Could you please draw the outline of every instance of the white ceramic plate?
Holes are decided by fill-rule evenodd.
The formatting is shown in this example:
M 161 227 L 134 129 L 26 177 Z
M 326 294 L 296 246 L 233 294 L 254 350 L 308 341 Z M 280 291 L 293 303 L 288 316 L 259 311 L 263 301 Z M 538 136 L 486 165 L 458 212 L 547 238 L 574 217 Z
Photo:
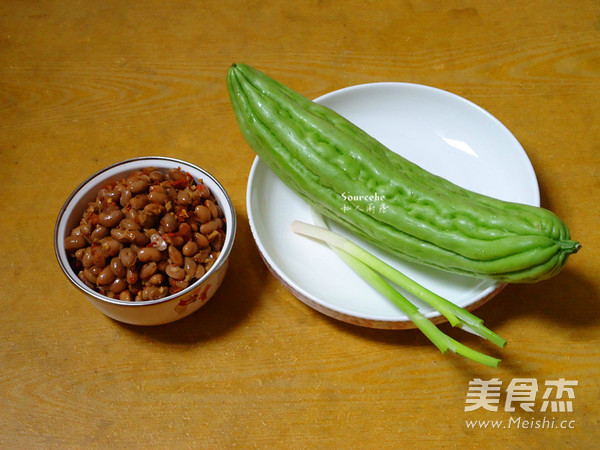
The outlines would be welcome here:
M 524 150 L 509 130 L 485 110 L 459 96 L 432 87 L 403 83 L 373 83 L 345 88 L 322 96 L 315 101 L 333 109 L 366 131 L 392 150 L 424 168 L 465 188 L 501 199 L 539 206 L 539 189 L 533 168 Z M 407 317 L 348 268 L 327 246 L 291 232 L 290 225 L 293 219 L 313 223 L 311 208 L 280 181 L 276 175 L 257 156 L 250 172 L 247 194 L 247 209 L 251 229 L 262 257 L 269 268 L 288 290 L 309 306 L 334 318 L 358 325 L 378 328 L 401 329 L 414 327 Z M 430 290 L 467 309 L 475 309 L 496 294 L 504 286 L 493 282 L 450 274 L 403 261 L 368 244 L 328 221 L 331 228 L 352 239 Z M 424 314 L 436 322 L 444 321 L 436 311 L 411 296 L 406 297 L 420 305 Z

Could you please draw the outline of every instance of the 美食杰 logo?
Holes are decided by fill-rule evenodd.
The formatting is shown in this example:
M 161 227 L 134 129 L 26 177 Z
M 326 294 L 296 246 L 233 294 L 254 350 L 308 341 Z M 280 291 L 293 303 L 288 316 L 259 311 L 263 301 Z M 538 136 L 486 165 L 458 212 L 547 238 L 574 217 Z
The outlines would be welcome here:
M 543 390 L 541 408 L 537 411 L 544 412 L 548 411 L 555 412 L 573 412 L 572 398 L 574 400 L 574 386 L 578 386 L 578 381 L 561 378 L 556 380 L 545 380 L 545 389 Z M 490 411 L 497 411 L 500 400 L 502 381 L 496 378 L 490 380 L 474 379 L 469 382 L 469 388 L 466 401 L 465 411 L 473 411 L 481 408 Z M 513 378 L 505 389 L 506 397 L 504 403 L 504 410 L 510 412 L 515 411 L 515 404 L 528 413 L 533 411 L 539 389 L 537 378 Z
M 514 378 L 503 388 L 503 382 L 497 377 L 487 380 L 477 378 L 470 380 L 464 408 L 465 412 L 484 410 L 494 412 L 501 410 L 511 413 L 536 413 L 532 417 L 512 416 L 507 420 L 466 420 L 466 427 L 471 428 L 520 428 L 543 429 L 570 429 L 575 428 L 575 420 L 571 419 L 568 414 L 573 412 L 573 401 L 575 397 L 575 388 L 578 384 L 578 380 L 569 380 L 562 378 L 547 380 L 542 383 L 535 378 Z M 549 417 L 540 417 L 539 413 L 551 414 Z M 561 417 L 555 417 L 563 413 L 567 415 Z

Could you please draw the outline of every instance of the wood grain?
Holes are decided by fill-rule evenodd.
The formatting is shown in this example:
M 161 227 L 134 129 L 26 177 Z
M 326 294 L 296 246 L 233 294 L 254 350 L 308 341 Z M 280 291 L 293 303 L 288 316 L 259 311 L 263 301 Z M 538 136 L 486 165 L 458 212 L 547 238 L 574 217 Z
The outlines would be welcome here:
M 598 202 L 599 187 L 600 5 L 596 2 L 513 1 L 308 1 L 134 2 L 77 0 L 73 2 L 0 2 L 0 231 L 0 271 L 2 310 L 0 317 L 0 447 L 5 448 L 377 448 L 471 448 L 493 446 L 512 448 L 595 448 L 599 439 L 600 313 Z M 359 328 L 331 320 L 294 299 L 270 274 L 259 257 L 248 226 L 245 202 L 247 176 L 254 156 L 243 141 L 230 108 L 224 77 L 232 62 L 251 63 L 311 98 L 346 86 L 377 81 L 408 81 L 448 90 L 479 104 L 503 122 L 523 145 L 536 171 L 544 205 L 561 216 L 584 246 L 557 278 L 536 285 L 510 286 L 477 313 L 510 344 L 500 351 L 443 324 L 441 329 L 469 345 L 504 359 L 498 370 L 479 367 L 451 355 L 441 355 L 416 330 L 396 332 Z M 143 328 L 119 324 L 101 315 L 67 281 L 54 259 L 53 232 L 57 214 L 67 196 L 84 178 L 108 164 L 130 157 L 157 154 L 185 159 L 209 169 L 228 190 L 238 213 L 239 229 L 226 282 L 213 299 L 196 314 L 170 325 Z M 542 413 L 512 413 L 503 410 L 506 394 L 502 392 L 499 411 L 463 411 L 470 380 L 496 377 L 506 386 L 515 378 L 578 380 L 572 413 L 555 413 L 556 420 L 574 420 L 575 429 L 467 428 L 465 420 L 552 419 Z

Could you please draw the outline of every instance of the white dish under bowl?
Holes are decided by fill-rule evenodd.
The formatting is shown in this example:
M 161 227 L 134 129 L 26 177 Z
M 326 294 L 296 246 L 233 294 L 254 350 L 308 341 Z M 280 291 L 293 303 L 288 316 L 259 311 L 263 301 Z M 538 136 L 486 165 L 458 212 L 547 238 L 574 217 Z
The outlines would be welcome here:
M 485 110 L 460 96 L 433 87 L 404 83 L 372 83 L 345 88 L 325 95 L 315 100 L 341 114 L 394 151 L 425 169 L 467 189 L 504 200 L 539 206 L 539 188 L 534 170 L 522 146 L 505 126 Z M 289 229 L 293 220 L 313 223 L 311 208 L 291 190 L 257 157 L 252 166 L 247 187 L 247 207 L 250 226 L 260 254 L 271 271 L 293 295 L 311 307 L 329 316 L 352 324 L 374 328 L 403 329 L 415 327 L 407 317 L 350 269 L 325 245 L 295 234 Z M 328 220 L 332 229 L 353 240 L 430 290 L 466 309 L 473 310 L 490 299 L 505 286 L 499 283 L 452 274 L 404 261 L 365 242 Z M 407 295 L 409 299 L 419 305 L 426 316 L 436 323 L 446 320 L 430 307 Z

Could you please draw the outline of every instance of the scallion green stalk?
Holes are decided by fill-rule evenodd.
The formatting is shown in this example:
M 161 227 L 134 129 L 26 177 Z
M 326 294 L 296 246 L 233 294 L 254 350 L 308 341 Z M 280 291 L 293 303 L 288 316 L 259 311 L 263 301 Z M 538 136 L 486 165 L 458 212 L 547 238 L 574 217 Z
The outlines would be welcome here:
M 461 355 L 492 367 L 497 367 L 499 360 L 471 349 L 444 334 L 430 321 L 405 297 L 385 281 L 384 277 L 395 283 L 401 288 L 414 295 L 427 303 L 447 318 L 452 325 L 467 329 L 501 347 L 506 346 L 506 341 L 483 325 L 483 321 L 464 309 L 443 298 L 420 285 L 348 239 L 328 229 L 320 216 L 316 216 L 314 220 L 324 226 L 313 225 L 297 221 L 292 222 L 292 230 L 299 234 L 326 242 L 345 262 L 372 286 L 399 308 L 434 344 L 443 354 L 449 349 Z

